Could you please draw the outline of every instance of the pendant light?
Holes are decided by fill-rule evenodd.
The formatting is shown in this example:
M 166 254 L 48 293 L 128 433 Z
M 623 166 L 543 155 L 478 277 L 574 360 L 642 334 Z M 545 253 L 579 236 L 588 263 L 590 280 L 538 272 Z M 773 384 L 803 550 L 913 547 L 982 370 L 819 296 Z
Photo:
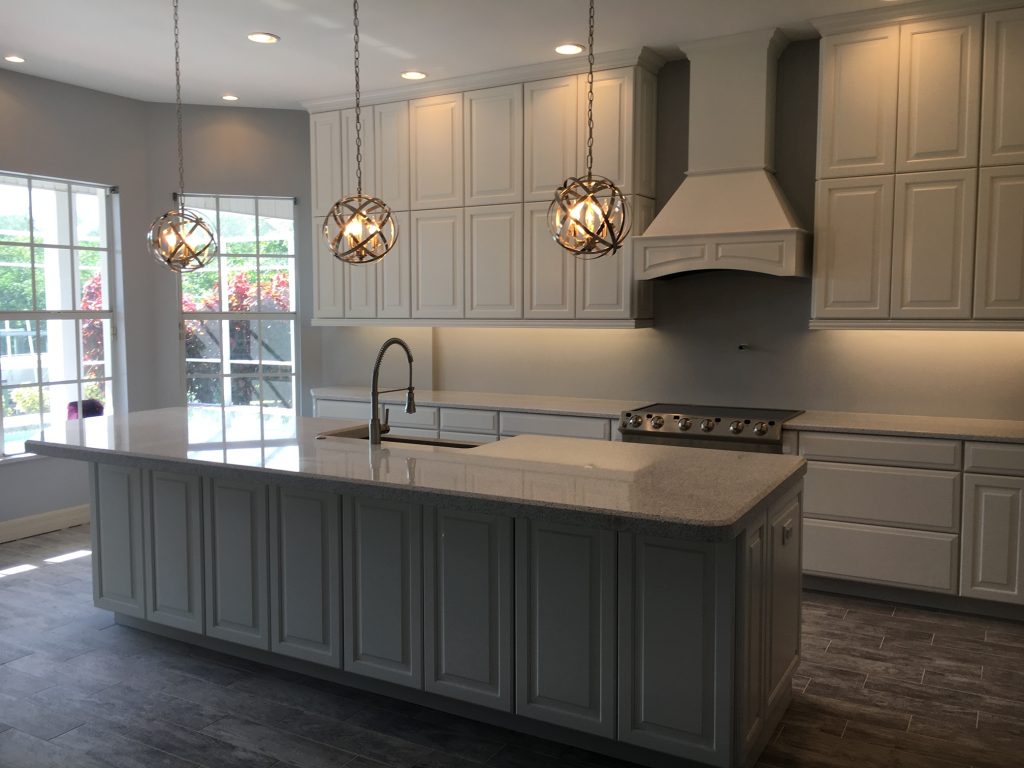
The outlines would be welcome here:
M 199 214 L 185 207 L 184 186 L 184 165 L 183 152 L 179 30 L 178 15 L 178 0 L 173 0 L 175 59 L 178 183 L 177 206 L 156 219 L 151 225 L 147 238 L 151 253 L 164 265 L 175 272 L 188 272 L 203 268 L 216 254 L 216 240 L 210 227 Z
M 361 153 L 361 136 L 360 73 L 358 0 L 353 0 L 354 30 L 355 117 L 356 121 L 356 194 L 346 196 L 336 202 L 326 216 L 323 225 L 323 233 L 332 254 L 341 261 L 353 264 L 368 264 L 378 261 L 386 255 L 396 242 L 397 226 L 389 206 L 379 198 L 362 194 Z
M 557 191 L 548 211 L 549 228 L 555 241 L 579 259 L 585 260 L 594 259 L 616 251 L 622 246 L 629 229 L 627 206 L 625 196 L 610 179 L 592 173 L 593 151 L 593 119 L 594 11 L 594 0 L 590 0 L 589 27 L 587 128 L 586 177 L 568 177 Z

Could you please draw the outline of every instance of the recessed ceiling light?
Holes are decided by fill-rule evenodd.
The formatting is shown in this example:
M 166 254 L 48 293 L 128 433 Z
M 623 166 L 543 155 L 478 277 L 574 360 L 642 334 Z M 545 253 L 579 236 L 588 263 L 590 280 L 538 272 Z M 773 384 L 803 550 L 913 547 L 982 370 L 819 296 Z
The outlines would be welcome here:
M 272 44 L 276 43 L 280 40 L 280 36 L 267 32 L 254 32 L 247 36 L 249 40 L 255 43 L 266 44 Z
M 424 73 L 419 71 L 409 70 L 411 71 L 405 71 L 401 73 L 401 77 L 408 80 L 421 80 L 426 78 L 428 76 Z
M 5 57 L 5 61 L 13 63 L 24 63 L 25 59 L 19 56 L 15 55 L 10 55 Z
M 239 97 L 235 95 L 230 94 L 226 94 L 222 96 L 222 100 L 232 102 L 237 101 Z
M 557 46 L 555 49 L 556 53 L 564 55 L 575 55 L 580 53 L 584 50 L 581 45 L 573 43 L 566 43 Z

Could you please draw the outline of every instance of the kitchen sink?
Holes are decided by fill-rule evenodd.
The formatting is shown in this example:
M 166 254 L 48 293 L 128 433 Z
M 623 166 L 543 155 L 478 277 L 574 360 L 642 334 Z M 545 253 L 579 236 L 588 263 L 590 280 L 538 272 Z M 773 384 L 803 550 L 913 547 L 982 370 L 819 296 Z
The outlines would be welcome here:
M 381 439 L 383 443 L 412 444 L 438 447 L 457 448 L 465 449 L 477 447 L 477 443 L 457 441 L 438 438 L 429 438 L 409 437 L 384 434 Z M 325 431 L 317 434 L 315 439 L 320 440 L 334 437 L 369 440 L 368 428 L 364 426 L 358 426 Z

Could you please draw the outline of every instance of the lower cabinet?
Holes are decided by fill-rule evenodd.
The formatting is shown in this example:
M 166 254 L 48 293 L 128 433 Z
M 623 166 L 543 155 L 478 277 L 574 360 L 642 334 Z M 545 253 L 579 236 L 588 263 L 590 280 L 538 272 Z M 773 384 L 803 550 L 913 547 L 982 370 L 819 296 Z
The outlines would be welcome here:
M 961 564 L 960 595 L 1024 605 L 1024 477 L 991 476 L 969 473 L 965 475 Z
M 801 504 L 799 496 L 785 502 L 768 514 L 768 547 L 769 559 L 768 580 L 769 620 L 767 644 L 767 706 L 770 711 L 788 696 L 791 685 L 791 678 L 799 661 L 801 622 L 800 602 L 798 598 L 802 590 L 801 535 Z
M 141 472 L 137 469 L 100 464 L 93 465 L 91 474 L 93 567 L 94 603 L 98 607 L 139 618 L 145 617 L 143 557 L 143 522 Z
M 615 555 L 616 537 L 613 531 L 563 525 L 530 518 L 518 518 L 516 534 L 516 713 L 527 717 L 610 738 L 615 737 L 615 637 L 616 630 Z
M 739 539 L 737 577 L 737 624 L 735 636 L 737 665 L 735 670 L 737 702 L 737 722 L 736 745 L 738 753 L 746 754 L 755 746 L 765 727 L 767 708 L 767 686 L 765 680 L 766 593 L 767 583 L 764 577 L 768 563 L 767 520 L 763 516 L 751 523 Z
M 202 498 L 201 477 L 162 471 L 147 472 L 144 484 L 144 525 L 146 588 L 146 618 L 151 621 L 184 630 L 199 633 L 204 632 L 203 597 L 203 567 Z
M 511 517 L 442 508 L 424 510 L 424 661 L 426 690 L 446 696 L 506 711 L 512 711 L 512 630 L 513 588 L 512 584 L 513 522 Z
M 204 530 L 206 590 L 206 632 L 208 636 L 264 650 L 270 650 L 268 555 L 267 486 L 260 484 L 215 479 L 207 481 Z
M 271 650 L 295 658 L 336 667 L 341 664 L 341 609 L 339 568 L 341 551 L 341 499 L 337 494 L 309 492 L 280 488 L 275 490 L 270 513 L 270 590 Z
M 422 628 L 422 571 L 421 506 L 363 497 L 345 497 L 343 512 L 343 667 L 346 671 L 416 688 L 423 688 Z

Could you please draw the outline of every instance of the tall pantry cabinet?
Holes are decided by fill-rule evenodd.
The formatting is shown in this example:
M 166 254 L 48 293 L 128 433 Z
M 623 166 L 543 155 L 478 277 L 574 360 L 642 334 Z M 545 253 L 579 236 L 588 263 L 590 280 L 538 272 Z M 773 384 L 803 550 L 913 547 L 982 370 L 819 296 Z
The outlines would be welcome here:
M 1024 327 L 1024 115 L 1024 8 L 937 18 L 915 18 L 900 24 L 853 30 L 823 30 L 821 49 L 814 278 L 812 327 Z

